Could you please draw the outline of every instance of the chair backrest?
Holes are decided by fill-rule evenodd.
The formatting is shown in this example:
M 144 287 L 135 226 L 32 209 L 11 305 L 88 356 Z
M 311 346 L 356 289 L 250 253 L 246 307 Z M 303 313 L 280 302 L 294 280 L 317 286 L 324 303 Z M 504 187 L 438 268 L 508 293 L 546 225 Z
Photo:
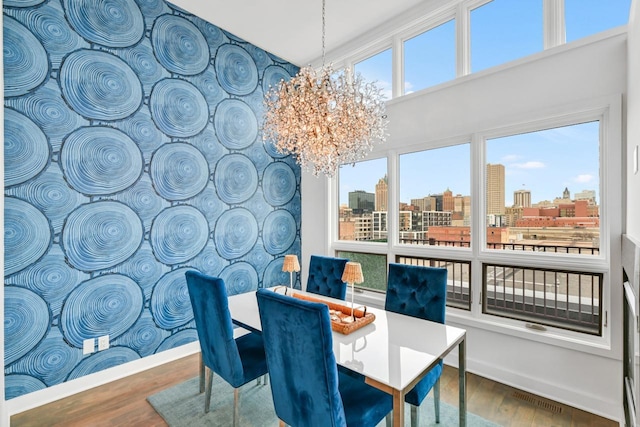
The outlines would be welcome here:
M 348 259 L 322 256 L 312 255 L 310 261 L 306 291 L 343 300 L 346 298 L 346 294 L 347 284 L 342 281 L 342 275 Z
M 343 405 L 338 386 L 339 380 L 336 362 L 332 347 L 332 334 L 328 308 L 325 304 L 306 301 L 287 296 L 265 289 L 258 289 L 257 297 L 265 346 L 265 350 L 270 377 L 275 410 L 279 419 L 292 426 L 304 426 L 315 425 L 338 426 L 346 423 Z
M 232 321 L 228 306 L 228 301 L 225 283 L 222 279 L 205 275 L 196 271 L 187 271 L 185 275 L 203 358 L 203 363 L 234 387 L 238 387 L 242 384 L 244 376 L 243 369 L 237 345 L 234 338 Z
M 387 281 L 387 288 L 385 304 L 385 310 L 391 311 L 441 323 L 445 322 L 447 279 L 447 269 L 441 268 L 390 263 Z

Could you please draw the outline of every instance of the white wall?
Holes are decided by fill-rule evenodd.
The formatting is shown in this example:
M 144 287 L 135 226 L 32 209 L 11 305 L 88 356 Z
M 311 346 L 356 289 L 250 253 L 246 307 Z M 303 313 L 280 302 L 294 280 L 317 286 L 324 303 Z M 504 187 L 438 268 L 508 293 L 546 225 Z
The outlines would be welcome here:
M 553 49 L 499 68 L 464 77 L 457 81 L 390 101 L 387 109 L 390 122 L 388 142 L 374 150 L 379 153 L 438 139 L 467 134 L 522 120 L 569 105 L 600 98 L 617 99 L 626 92 L 627 50 L 625 33 L 611 30 L 606 36 L 594 38 Z M 541 338 L 533 332 L 489 326 L 450 312 L 446 322 L 468 330 L 467 354 L 469 371 L 616 420 L 622 420 L 621 307 L 622 292 L 618 286 L 613 286 L 609 318 L 610 345 L 598 346 L 558 345 L 558 340 Z M 302 181 L 302 247 L 303 259 L 314 253 L 333 253 L 329 240 L 330 232 L 326 216 L 336 211 L 326 196 L 332 182 L 305 174 Z M 620 283 L 620 235 L 622 227 L 622 206 L 612 206 L 610 211 L 612 232 L 611 247 L 611 283 Z M 640 129 L 636 128 L 636 138 L 640 144 Z M 622 125 L 618 120 L 618 142 Z M 619 170 L 618 183 L 622 182 L 623 174 Z M 454 365 L 457 356 L 446 360 Z M 635 212 L 640 214 L 640 199 Z M 636 102 L 635 110 L 640 110 L 640 102 Z
M 627 188 L 626 233 L 640 240 L 640 195 L 640 172 L 634 173 L 634 162 L 639 163 L 640 159 L 634 159 L 634 154 L 640 157 L 640 119 L 640 0 L 633 0 L 631 9 L 628 36 L 628 67 L 627 82 L 628 86 L 627 93 L 627 141 L 626 184 Z

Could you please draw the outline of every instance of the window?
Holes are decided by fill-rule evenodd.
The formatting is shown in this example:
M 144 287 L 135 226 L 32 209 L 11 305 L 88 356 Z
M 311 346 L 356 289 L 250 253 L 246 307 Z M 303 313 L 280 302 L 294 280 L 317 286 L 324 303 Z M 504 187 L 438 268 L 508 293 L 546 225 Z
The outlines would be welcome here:
M 400 200 L 398 224 L 398 236 L 400 244 L 430 245 L 460 247 L 470 247 L 471 237 L 470 143 L 451 146 L 400 155 Z
M 471 50 L 471 71 L 475 72 L 511 61 L 543 50 L 543 15 L 542 0 L 494 0 L 471 11 L 470 16 Z
M 383 97 L 388 100 L 392 98 L 392 49 L 388 49 L 355 64 L 354 68 L 355 72 L 362 75 L 366 82 L 376 82 L 377 87 L 382 90 Z
M 568 42 L 619 26 L 628 24 L 631 0 L 565 0 L 566 41 Z
M 597 121 L 508 136 L 488 140 L 486 144 L 486 236 L 488 249 L 587 255 L 599 255 L 600 231 L 599 143 L 600 127 Z
M 541 269 L 502 265 L 484 264 L 483 279 L 485 286 L 483 310 L 486 313 L 523 320 L 540 324 L 565 328 L 596 335 L 601 335 L 602 299 L 602 285 L 603 275 L 599 273 L 588 273 L 550 269 Z
M 340 189 L 338 219 L 339 240 L 366 241 L 387 241 L 387 206 L 388 202 L 387 189 L 387 167 L 386 158 L 382 158 L 341 166 L 339 170 L 339 183 Z
M 456 36 L 455 19 L 449 21 L 409 39 L 404 42 L 404 93 L 406 94 L 447 81 L 452 80 L 456 77 Z
M 377 292 L 386 292 L 387 282 L 387 259 L 386 255 L 344 251 L 338 251 L 336 255 L 337 257 L 346 258 L 353 262 L 359 262 L 361 265 L 364 280 L 362 284 L 354 285 L 356 289 L 365 289 Z

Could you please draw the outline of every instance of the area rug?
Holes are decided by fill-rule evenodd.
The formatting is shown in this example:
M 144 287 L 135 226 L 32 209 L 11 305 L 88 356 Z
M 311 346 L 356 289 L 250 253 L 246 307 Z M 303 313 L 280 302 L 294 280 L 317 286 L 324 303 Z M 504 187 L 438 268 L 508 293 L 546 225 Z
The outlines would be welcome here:
M 205 426 L 228 427 L 232 425 L 233 415 L 233 389 L 219 377 L 215 375 L 213 384 L 210 413 L 204 414 L 204 393 L 198 393 L 199 381 L 198 377 L 194 378 L 146 398 L 154 408 L 163 418 L 170 427 L 182 427 Z M 278 425 L 278 421 L 274 411 L 270 386 L 258 385 L 253 381 L 240 388 L 240 426 L 247 427 L 274 427 Z M 446 427 L 458 425 L 458 409 L 443 402 L 440 405 L 440 424 L 435 424 L 434 407 L 433 402 L 429 395 L 420 407 L 420 427 Z M 498 427 L 497 425 L 468 412 L 467 417 L 467 426 L 472 427 Z M 405 405 L 405 419 L 409 425 L 410 415 L 408 405 Z M 378 427 L 385 427 L 384 419 Z

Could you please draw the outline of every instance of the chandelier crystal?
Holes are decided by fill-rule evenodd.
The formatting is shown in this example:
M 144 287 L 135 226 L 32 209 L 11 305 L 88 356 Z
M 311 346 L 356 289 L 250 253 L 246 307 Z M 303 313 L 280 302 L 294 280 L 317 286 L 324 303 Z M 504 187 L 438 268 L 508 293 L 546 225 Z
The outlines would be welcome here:
M 366 83 L 358 73 L 354 76 L 342 70 L 335 72 L 331 66 L 324 66 L 325 13 L 323 0 L 323 27 L 322 43 L 323 65 L 319 72 L 308 66 L 301 68 L 298 74 L 287 81 L 281 80 L 276 87 L 272 87 L 267 91 L 264 101 L 266 109 L 263 131 L 263 140 L 272 141 L 279 153 L 294 155 L 298 164 L 304 169 L 312 172 L 316 176 L 322 173 L 332 178 L 341 164 L 352 164 L 363 159 L 373 148 L 374 141 L 385 141 L 387 124 L 384 98 L 381 90 L 372 82 Z

